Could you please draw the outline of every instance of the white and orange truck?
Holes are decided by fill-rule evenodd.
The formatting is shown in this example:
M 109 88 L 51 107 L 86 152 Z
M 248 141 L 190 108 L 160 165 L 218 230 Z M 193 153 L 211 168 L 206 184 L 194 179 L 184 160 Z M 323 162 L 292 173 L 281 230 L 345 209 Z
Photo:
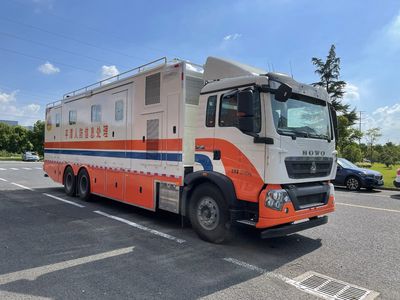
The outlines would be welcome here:
M 229 239 L 231 225 L 237 222 L 258 228 L 262 238 L 282 236 L 327 223 L 327 214 L 334 211 L 334 189 L 330 181 L 335 178 L 337 154 L 335 150 L 337 118 L 328 95 L 324 89 L 301 83 L 284 74 L 268 72 L 239 63 L 209 56 L 205 65 L 201 66 L 182 60 L 168 60 L 163 58 L 65 95 L 62 100 L 48 104 L 46 110 L 45 149 L 44 172 L 54 180 L 64 185 L 66 194 L 88 200 L 92 194 L 98 195 L 153 211 L 166 210 L 188 218 L 197 234 L 204 240 L 219 243 Z

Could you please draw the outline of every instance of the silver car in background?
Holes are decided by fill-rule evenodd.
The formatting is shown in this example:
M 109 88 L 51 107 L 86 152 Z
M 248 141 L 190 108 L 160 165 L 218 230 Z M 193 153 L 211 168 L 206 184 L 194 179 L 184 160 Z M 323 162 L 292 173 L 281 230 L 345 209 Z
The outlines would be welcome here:
M 35 152 L 26 151 L 26 152 L 22 154 L 22 160 L 25 161 L 39 161 L 40 159 L 39 155 Z

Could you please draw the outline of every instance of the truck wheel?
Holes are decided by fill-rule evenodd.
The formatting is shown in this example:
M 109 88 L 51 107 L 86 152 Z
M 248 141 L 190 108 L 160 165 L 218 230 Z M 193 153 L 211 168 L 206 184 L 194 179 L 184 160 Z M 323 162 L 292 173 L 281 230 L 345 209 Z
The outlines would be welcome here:
M 351 177 L 347 178 L 345 183 L 348 190 L 352 191 L 356 191 L 360 190 L 361 186 L 361 183 L 359 179 L 353 176 L 349 176 Z
M 90 178 L 88 173 L 86 169 L 82 169 L 79 173 L 78 178 L 78 194 L 80 198 L 81 199 L 85 201 L 89 201 L 91 193 L 90 192 Z
M 76 188 L 76 179 L 72 169 L 69 165 L 65 170 L 64 175 L 64 187 L 65 193 L 69 196 L 75 196 Z
M 229 240 L 231 236 L 230 227 L 230 221 L 228 207 L 219 189 L 212 184 L 206 183 L 197 187 L 193 192 L 189 206 L 189 215 L 192 226 L 201 239 L 214 243 L 222 243 Z

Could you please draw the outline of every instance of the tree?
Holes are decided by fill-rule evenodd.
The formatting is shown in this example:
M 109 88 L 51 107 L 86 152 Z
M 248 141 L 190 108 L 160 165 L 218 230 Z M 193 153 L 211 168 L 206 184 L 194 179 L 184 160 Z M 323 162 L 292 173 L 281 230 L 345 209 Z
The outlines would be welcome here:
M 0 150 L 8 152 L 10 140 L 10 137 L 12 133 L 12 127 L 9 125 L 4 123 L 0 123 Z
M 387 142 L 382 148 L 382 150 L 380 158 L 380 162 L 384 163 L 387 166 L 385 167 L 389 167 L 397 163 L 400 157 L 399 154 L 398 147 L 391 142 Z
M 32 144 L 35 151 L 39 153 L 39 155 L 43 156 L 44 152 L 44 140 L 45 126 L 45 122 L 43 121 L 37 120 L 39 121 L 36 121 L 33 127 L 33 129 L 31 133 L 30 140 Z
M 375 128 L 371 128 L 366 131 L 365 136 L 367 140 L 367 144 L 369 145 L 370 149 L 370 158 L 371 162 L 374 161 L 374 151 L 373 147 L 376 142 L 378 139 L 378 138 L 382 136 L 381 131 L 380 133 L 380 128 L 376 127 Z
M 339 151 L 343 149 L 347 145 L 351 144 L 354 142 L 358 141 L 362 138 L 363 134 L 361 131 L 349 125 L 349 120 L 344 115 L 340 115 L 339 117 L 338 115 L 338 123 L 339 139 L 337 142 L 337 144 Z
M 353 142 L 353 143 L 347 145 L 342 149 L 341 154 L 343 157 L 352 162 L 361 162 L 362 160 L 362 153 L 360 148 L 358 144 Z
M 11 153 L 20 153 L 26 150 L 29 150 L 33 147 L 29 140 L 29 133 L 27 129 L 21 126 L 12 126 L 4 123 L 0 123 L 0 150 L 2 150 Z
M 338 125 L 339 137 L 337 143 L 339 149 L 342 149 L 347 144 L 349 136 L 351 138 L 350 142 L 356 135 L 359 136 L 360 132 L 353 131 L 352 127 L 358 119 L 355 109 L 350 110 L 350 105 L 342 102 L 342 99 L 345 93 L 346 82 L 340 79 L 340 58 L 336 56 L 335 45 L 331 45 L 331 47 L 325 61 L 319 58 L 313 57 L 312 62 L 316 68 L 315 73 L 320 77 L 320 81 L 312 84 L 315 86 L 320 86 L 326 89 L 332 101 L 332 105 L 338 113 L 339 116 L 338 121 Z

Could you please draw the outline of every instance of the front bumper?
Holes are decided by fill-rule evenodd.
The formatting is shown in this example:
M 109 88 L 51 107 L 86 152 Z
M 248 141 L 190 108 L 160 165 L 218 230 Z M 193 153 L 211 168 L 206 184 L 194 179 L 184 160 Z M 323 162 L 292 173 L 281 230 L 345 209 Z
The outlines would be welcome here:
M 271 184 L 260 194 L 259 199 L 259 214 L 258 221 L 256 224 L 256 228 L 263 229 L 274 228 L 278 226 L 289 224 L 298 221 L 300 221 L 322 216 L 332 212 L 335 210 L 334 199 L 334 194 L 330 195 L 326 204 L 308 207 L 297 209 L 292 202 L 285 203 L 283 207 L 282 211 L 274 210 L 265 206 L 265 200 L 268 190 L 279 189 L 283 187 L 280 185 L 275 185 Z
M 312 218 L 307 221 L 302 222 L 300 223 L 290 224 L 286 224 L 279 226 L 267 229 L 261 232 L 261 238 L 272 238 L 285 236 L 297 232 L 308 229 L 325 224 L 328 222 L 328 216 L 324 216 L 320 217 Z
M 379 187 L 384 185 L 384 183 L 383 179 L 379 180 L 374 178 L 369 178 L 367 177 L 362 179 L 362 186 L 365 187 Z

